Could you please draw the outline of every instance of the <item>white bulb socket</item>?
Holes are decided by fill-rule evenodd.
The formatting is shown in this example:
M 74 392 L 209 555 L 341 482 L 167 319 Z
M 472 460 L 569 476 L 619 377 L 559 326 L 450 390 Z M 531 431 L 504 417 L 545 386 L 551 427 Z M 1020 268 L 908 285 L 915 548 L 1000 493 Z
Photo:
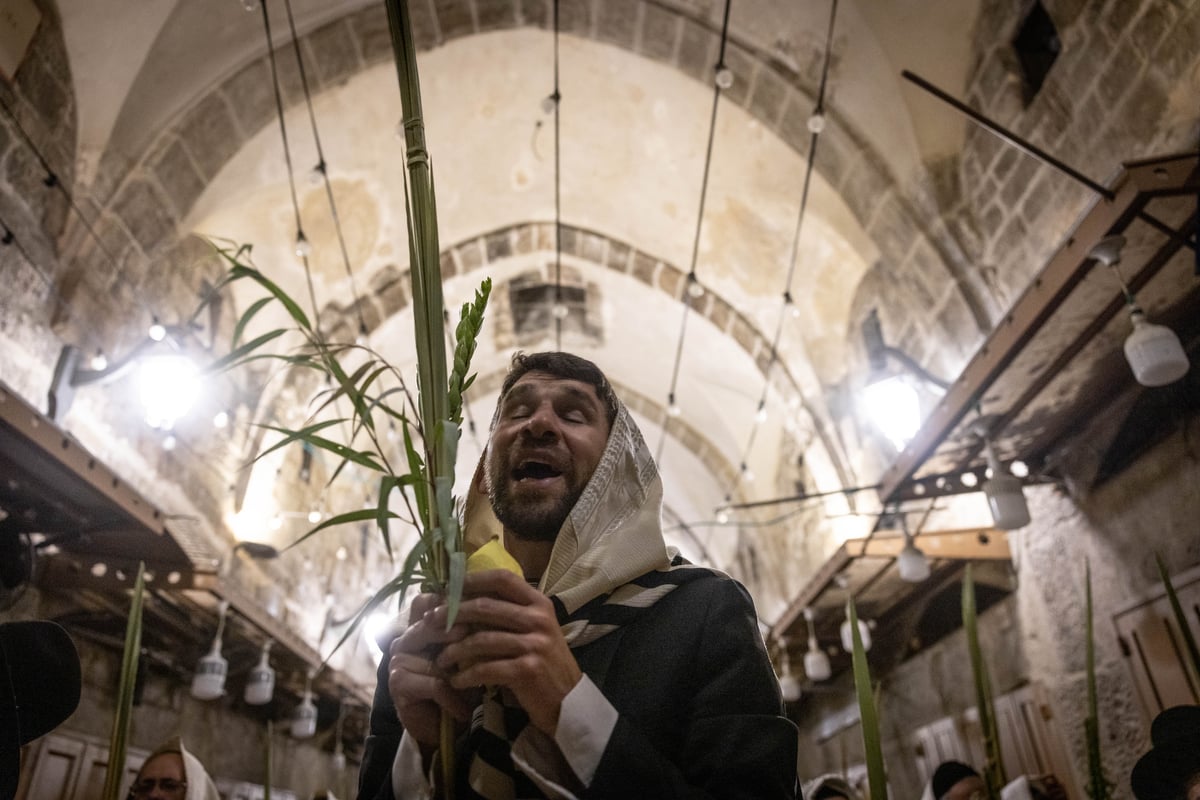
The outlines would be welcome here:
M 1139 384 L 1149 387 L 1165 386 L 1179 380 L 1189 371 L 1189 360 L 1177 335 L 1170 328 L 1149 322 L 1141 310 L 1135 309 L 1131 314 L 1133 331 L 1124 343 L 1125 356 Z

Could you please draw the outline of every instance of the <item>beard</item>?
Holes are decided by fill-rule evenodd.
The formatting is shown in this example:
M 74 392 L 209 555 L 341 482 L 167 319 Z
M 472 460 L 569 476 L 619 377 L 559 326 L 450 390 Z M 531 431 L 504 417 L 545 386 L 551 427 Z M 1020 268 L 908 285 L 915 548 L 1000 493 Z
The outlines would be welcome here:
M 582 493 L 585 486 L 575 484 L 564 472 L 567 483 L 566 491 L 556 495 L 543 494 L 533 497 L 518 497 L 507 465 L 497 465 L 489 458 L 485 463 L 485 476 L 489 499 L 494 514 L 508 532 L 518 539 L 533 542 L 553 542 Z

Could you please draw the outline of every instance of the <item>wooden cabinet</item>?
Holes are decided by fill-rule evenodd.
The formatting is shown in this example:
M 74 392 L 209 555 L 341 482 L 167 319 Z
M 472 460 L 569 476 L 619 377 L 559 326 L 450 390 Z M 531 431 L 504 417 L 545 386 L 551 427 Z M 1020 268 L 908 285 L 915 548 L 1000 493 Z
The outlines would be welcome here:
M 51 733 L 35 741 L 22 752 L 22 773 L 16 796 L 16 800 L 100 800 L 108 762 L 108 745 L 93 739 L 58 733 Z M 119 793 L 123 798 L 149 752 L 131 748 L 127 752 L 125 772 Z

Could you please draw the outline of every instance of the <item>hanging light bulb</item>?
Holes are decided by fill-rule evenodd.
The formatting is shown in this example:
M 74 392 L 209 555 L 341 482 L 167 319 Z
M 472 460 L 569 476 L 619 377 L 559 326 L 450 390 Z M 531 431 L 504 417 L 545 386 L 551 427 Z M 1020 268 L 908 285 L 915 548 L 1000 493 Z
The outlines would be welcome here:
M 95 371 L 102 371 L 107 368 L 108 362 L 103 350 L 98 349 L 91 359 L 90 362 L 91 369 Z
M 152 323 L 148 329 L 147 334 L 152 341 L 162 341 L 166 335 L 166 330 L 156 317 L 152 319 Z
M 931 573 L 929 561 L 924 552 L 915 546 L 913 537 L 905 524 L 903 529 L 904 545 L 897 558 L 897 567 L 901 580 L 911 583 L 919 583 L 927 579 Z
M 782 673 L 779 677 L 779 682 L 781 694 L 784 701 L 789 702 L 796 702 L 802 697 L 802 691 L 800 683 L 792 673 L 790 665 L 790 659 L 786 647 L 786 642 L 782 641 L 780 643 L 783 650 L 783 658 Z
M 298 231 L 295 243 L 295 253 L 297 257 L 306 258 L 311 255 L 312 247 L 309 241 L 302 230 Z
M 765 405 L 765 400 L 762 400 L 758 405 L 755 418 L 758 423 L 765 423 L 768 418 L 768 412 Z
M 722 66 L 715 72 L 715 84 L 722 90 L 727 90 L 731 88 L 734 82 L 734 73 L 728 67 Z
M 1149 322 L 1141 308 L 1133 306 L 1130 314 L 1133 330 L 1124 343 L 1124 353 L 1138 383 L 1148 387 L 1164 386 L 1179 380 L 1189 371 L 1189 360 L 1178 337 L 1173 330 L 1165 326 Z
M 697 299 L 703 296 L 704 292 L 704 288 L 699 282 L 695 272 L 693 271 L 688 273 L 687 278 L 687 286 L 686 290 L 689 297 Z
M 820 111 L 816 111 L 807 119 L 807 127 L 810 132 L 814 134 L 819 134 L 823 132 L 826 126 L 826 117 Z
M 222 601 L 219 606 L 218 627 L 209 653 L 199 660 L 190 690 L 193 697 L 202 700 L 210 700 L 218 698 L 224 694 L 224 687 L 228 669 L 228 662 L 221 654 L 223 632 L 228 605 L 228 601 Z
M 552 314 L 555 319 L 561 320 L 566 318 L 569 314 L 569 309 L 563 302 L 555 302 L 552 307 Z
M 821 681 L 828 680 L 832 674 L 831 664 L 826 653 L 820 649 L 815 632 L 814 619 L 814 611 L 810 608 L 804 608 L 804 614 L 808 628 L 808 649 L 804 656 L 804 670 L 809 679 L 813 681 Z
M 984 445 L 991 476 L 982 486 L 996 527 L 1005 530 L 1015 530 L 1023 527 L 1030 522 L 1030 514 L 1023 492 L 1021 481 L 1004 469 L 989 438 L 984 438 Z
M 841 625 L 839 630 L 841 642 L 844 650 L 848 653 L 853 652 L 853 633 L 849 618 L 849 604 L 847 601 L 847 617 Z M 858 626 L 864 652 L 869 651 L 872 643 L 869 625 L 864 619 L 858 618 Z
M 275 681 L 275 673 L 269 663 L 269 653 L 273 640 L 269 639 L 264 642 L 258 663 L 250 672 L 244 691 L 244 699 L 247 704 L 254 705 L 263 705 L 270 702 L 273 696 Z
M 1167 385 L 1183 377 L 1189 369 L 1189 361 L 1177 335 L 1170 328 L 1149 322 L 1119 270 L 1120 256 L 1126 241 L 1120 234 L 1103 237 L 1089 252 L 1089 257 L 1109 267 L 1118 281 L 1129 307 L 1133 330 L 1124 343 L 1124 353 L 1138 383 L 1149 388 Z
M 313 702 L 311 688 L 312 673 L 307 673 L 306 678 L 305 689 L 301 702 L 296 708 L 292 719 L 290 731 L 293 737 L 299 739 L 305 739 L 314 735 L 316 728 L 317 711 Z

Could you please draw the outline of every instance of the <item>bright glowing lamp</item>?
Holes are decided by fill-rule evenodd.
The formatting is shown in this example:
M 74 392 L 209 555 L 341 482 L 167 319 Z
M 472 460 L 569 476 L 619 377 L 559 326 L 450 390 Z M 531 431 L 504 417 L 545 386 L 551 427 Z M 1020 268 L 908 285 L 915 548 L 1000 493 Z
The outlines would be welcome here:
M 196 365 L 184 356 L 170 355 L 145 358 L 138 367 L 138 389 L 146 420 L 151 427 L 168 430 L 190 409 L 201 388 L 200 372 Z
M 903 450 L 919 429 L 921 422 L 920 404 L 916 390 L 903 376 L 894 375 L 873 382 L 865 387 L 860 401 L 863 411 L 872 424 L 889 439 L 898 450 Z

